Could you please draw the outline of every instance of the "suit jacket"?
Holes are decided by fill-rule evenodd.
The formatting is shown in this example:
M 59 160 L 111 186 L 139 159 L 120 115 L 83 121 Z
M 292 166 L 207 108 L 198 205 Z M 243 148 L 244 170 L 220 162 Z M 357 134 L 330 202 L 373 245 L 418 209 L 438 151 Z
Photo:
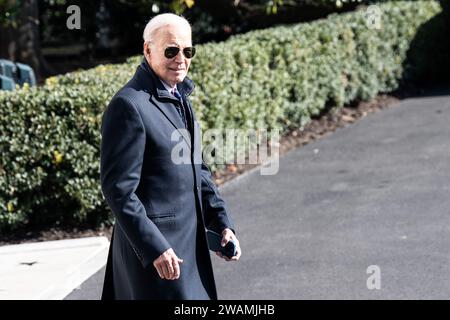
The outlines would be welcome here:
M 108 257 L 102 299 L 217 299 L 217 295 L 211 261 L 206 238 L 205 227 L 220 233 L 226 228 L 234 229 L 232 221 L 227 212 L 225 203 L 212 180 L 210 171 L 201 158 L 199 126 L 188 97 L 194 88 L 193 82 L 188 77 L 177 86 L 185 105 L 189 131 L 181 134 L 176 130 L 185 128 L 181 118 L 174 106 L 181 102 L 165 89 L 144 58 L 131 80 L 115 94 L 103 114 L 100 170 L 103 195 L 116 218 Z M 180 265 L 181 274 L 178 280 L 161 280 L 152 262 L 169 248 L 173 248 L 178 257 L 185 261 Z M 180 146 L 184 147 L 184 159 L 191 159 L 180 163 L 172 161 L 174 150 L 180 152 Z

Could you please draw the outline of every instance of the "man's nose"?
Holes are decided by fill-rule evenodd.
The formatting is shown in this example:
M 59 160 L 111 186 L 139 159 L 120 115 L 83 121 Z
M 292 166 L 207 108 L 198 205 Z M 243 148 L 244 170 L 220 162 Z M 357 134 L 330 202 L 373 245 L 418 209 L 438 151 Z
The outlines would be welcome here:
M 175 61 L 179 63 L 185 62 L 184 61 L 184 57 L 181 49 L 175 57 Z

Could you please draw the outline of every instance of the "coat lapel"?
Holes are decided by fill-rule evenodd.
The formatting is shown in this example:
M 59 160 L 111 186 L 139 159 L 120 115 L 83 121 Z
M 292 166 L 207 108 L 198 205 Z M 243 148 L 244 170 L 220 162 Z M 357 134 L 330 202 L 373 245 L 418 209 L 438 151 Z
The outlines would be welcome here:
M 162 112 L 175 129 L 179 130 L 180 133 L 183 137 L 187 143 L 189 148 L 191 148 L 191 140 L 183 123 L 181 119 L 172 102 L 164 102 L 155 98 L 156 97 L 151 95 L 150 100 L 154 106 Z

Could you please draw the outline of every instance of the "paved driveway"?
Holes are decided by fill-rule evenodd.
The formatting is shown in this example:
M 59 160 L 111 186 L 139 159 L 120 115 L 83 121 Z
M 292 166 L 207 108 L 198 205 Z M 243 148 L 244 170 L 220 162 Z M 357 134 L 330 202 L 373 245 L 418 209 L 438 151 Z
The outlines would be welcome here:
M 257 170 L 226 185 L 221 190 L 233 216 L 244 254 L 238 263 L 227 263 L 212 255 L 219 295 L 220 299 L 450 299 L 450 175 L 450 93 L 446 95 L 408 99 L 389 109 L 368 116 L 347 127 L 339 129 L 330 135 L 286 154 L 281 160 L 278 174 L 271 176 L 261 176 Z M 99 299 L 104 270 L 103 269 L 70 295 L 66 299 Z M 372 285 L 379 284 L 381 289 L 368 290 L 367 281 L 370 276 Z

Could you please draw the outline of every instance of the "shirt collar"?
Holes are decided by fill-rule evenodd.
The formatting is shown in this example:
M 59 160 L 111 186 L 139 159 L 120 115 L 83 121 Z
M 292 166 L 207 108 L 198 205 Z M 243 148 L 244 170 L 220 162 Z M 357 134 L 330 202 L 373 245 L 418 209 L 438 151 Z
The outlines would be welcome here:
M 165 88 L 165 89 L 171 93 L 174 92 L 172 91 L 176 88 L 176 84 L 174 87 L 170 87 L 167 83 L 160 79 L 161 82 Z

